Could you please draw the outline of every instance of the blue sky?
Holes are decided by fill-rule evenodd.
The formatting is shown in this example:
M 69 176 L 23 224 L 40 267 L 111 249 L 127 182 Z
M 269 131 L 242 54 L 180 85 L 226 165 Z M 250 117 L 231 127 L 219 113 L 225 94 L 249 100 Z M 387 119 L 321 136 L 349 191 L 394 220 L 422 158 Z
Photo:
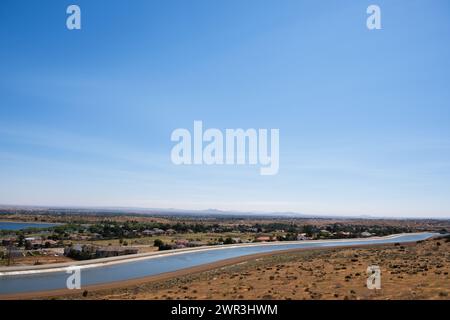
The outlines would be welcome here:
M 370 1 L 230 0 L 113 1 L 109 0 L 37 1 L 5 0 L 0 6 L 0 203 L 29 205 L 106 206 L 267 211 L 293 211 L 313 214 L 450 217 L 450 3 L 446 1 Z M 174 166 L 170 160 L 171 132 L 178 127 L 192 129 L 194 120 L 202 120 L 206 128 L 280 128 L 280 170 L 276 176 L 260 176 L 258 166 Z M 71 4 L 80 5 L 82 12 L 82 31 L 66 30 L 66 7 Z M 381 7 L 382 30 L 369 31 L 366 27 L 366 7 L 375 3 Z

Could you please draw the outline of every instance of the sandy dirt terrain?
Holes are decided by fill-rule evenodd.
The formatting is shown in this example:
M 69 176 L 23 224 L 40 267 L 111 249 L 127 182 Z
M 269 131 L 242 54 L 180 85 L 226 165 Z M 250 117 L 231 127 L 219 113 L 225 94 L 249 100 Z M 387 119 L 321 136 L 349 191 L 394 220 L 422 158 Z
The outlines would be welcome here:
M 33 256 L 17 257 L 12 260 L 11 265 L 18 266 L 19 266 L 42 265 L 60 263 L 70 262 L 74 261 L 73 259 L 66 257 L 62 255 L 54 256 L 56 255 L 42 255 L 38 256 Z
M 305 251 L 267 256 L 212 270 L 163 280 L 152 281 L 126 287 L 92 292 L 85 291 L 79 294 L 62 297 L 64 299 L 301 299 L 450 299 L 450 243 L 448 239 L 440 239 L 405 245 L 390 245 L 366 248 L 347 248 Z M 369 290 L 366 285 L 366 270 L 369 265 L 378 265 L 381 269 L 382 290 Z

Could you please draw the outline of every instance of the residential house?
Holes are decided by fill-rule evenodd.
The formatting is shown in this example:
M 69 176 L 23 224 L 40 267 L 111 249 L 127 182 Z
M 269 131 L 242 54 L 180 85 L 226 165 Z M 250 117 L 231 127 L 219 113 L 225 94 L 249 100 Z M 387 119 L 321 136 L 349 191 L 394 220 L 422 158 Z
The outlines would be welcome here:
M 308 237 L 307 237 L 306 233 L 301 233 L 297 234 L 297 240 L 308 240 L 312 238 Z
M 265 242 L 272 241 L 272 238 L 268 236 L 260 236 L 255 239 L 258 242 Z
M 118 256 L 125 255 L 133 254 L 137 254 L 138 253 L 138 249 L 136 248 L 128 247 L 110 246 L 106 246 L 108 247 L 101 247 L 96 249 L 95 254 L 96 258 L 102 258 Z

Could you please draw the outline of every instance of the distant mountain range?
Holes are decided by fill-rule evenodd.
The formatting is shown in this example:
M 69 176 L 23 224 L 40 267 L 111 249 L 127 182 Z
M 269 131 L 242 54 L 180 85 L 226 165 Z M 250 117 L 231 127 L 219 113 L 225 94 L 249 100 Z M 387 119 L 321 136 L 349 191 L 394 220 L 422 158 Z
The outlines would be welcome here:
M 329 215 L 307 214 L 295 212 L 273 212 L 251 211 L 229 211 L 214 209 L 214 208 L 203 210 L 193 210 L 170 208 L 150 208 L 128 207 L 85 207 L 81 206 L 77 207 L 73 206 L 40 206 L 18 205 L 0 205 L 0 210 L 15 210 L 38 211 L 46 210 L 51 212 L 87 214 L 132 214 L 155 215 L 169 215 L 192 216 L 197 216 L 250 217 L 282 217 L 291 218 L 341 219 L 442 219 L 446 220 L 448 219 L 429 217 L 425 218 L 401 217 L 382 217 L 367 215 Z

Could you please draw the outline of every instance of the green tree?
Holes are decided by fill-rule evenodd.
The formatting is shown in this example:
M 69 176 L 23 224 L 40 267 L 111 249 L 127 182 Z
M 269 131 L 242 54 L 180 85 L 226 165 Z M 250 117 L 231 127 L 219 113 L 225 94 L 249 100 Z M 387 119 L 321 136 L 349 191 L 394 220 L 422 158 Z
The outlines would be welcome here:
M 23 247 L 25 243 L 25 237 L 21 232 L 18 237 L 18 247 Z
M 155 239 L 154 242 L 154 246 L 158 247 L 158 248 L 163 246 L 164 245 L 163 241 L 159 239 Z

